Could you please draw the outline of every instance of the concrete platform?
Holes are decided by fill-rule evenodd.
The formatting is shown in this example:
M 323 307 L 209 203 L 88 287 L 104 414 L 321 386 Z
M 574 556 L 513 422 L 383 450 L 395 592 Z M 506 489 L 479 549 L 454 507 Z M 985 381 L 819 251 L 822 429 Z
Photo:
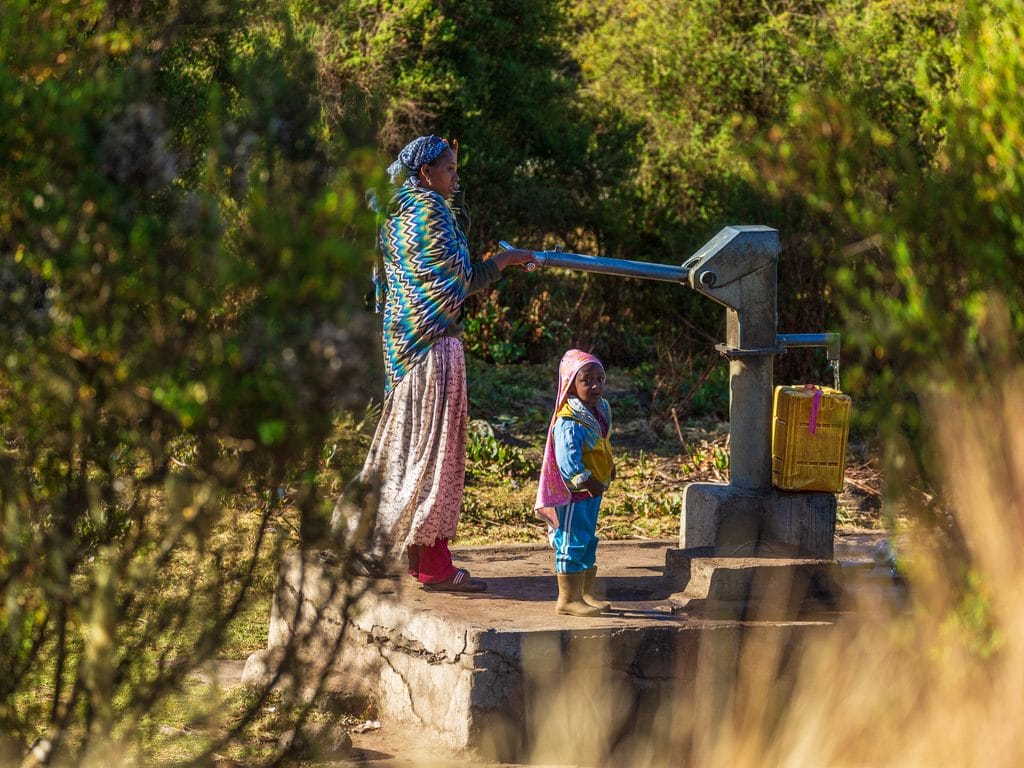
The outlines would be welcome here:
M 796 595 L 794 618 L 753 619 L 744 613 L 710 617 L 702 601 L 679 600 L 693 584 L 695 553 L 680 554 L 675 541 L 601 543 L 598 553 L 598 585 L 614 609 L 595 619 L 555 614 L 556 587 L 550 549 L 532 545 L 453 550 L 457 562 L 490 584 L 487 594 L 461 595 L 426 592 L 407 576 L 348 582 L 316 553 L 290 553 L 283 563 L 272 615 L 268 650 L 251 656 L 242 679 L 250 683 L 266 682 L 277 668 L 286 670 L 285 680 L 370 696 L 376 703 L 381 721 L 392 727 L 424 728 L 453 750 L 466 751 L 487 760 L 588 765 L 614 755 L 614 764 L 628 764 L 641 754 L 691 755 L 700 734 L 713 726 L 741 676 L 765 679 L 765 696 L 785 696 L 783 681 L 798 644 L 829 628 L 841 615 L 841 606 Z M 760 577 L 737 578 L 733 572 L 713 587 L 714 576 L 705 574 L 704 599 L 715 591 L 722 604 L 739 601 Z M 846 553 L 865 563 L 878 537 L 869 537 Z M 771 567 L 768 559 L 759 558 L 745 570 L 736 562 L 718 566 L 751 574 Z M 779 594 L 777 570 L 770 580 L 773 596 Z M 840 541 L 835 550 L 839 558 L 846 551 Z

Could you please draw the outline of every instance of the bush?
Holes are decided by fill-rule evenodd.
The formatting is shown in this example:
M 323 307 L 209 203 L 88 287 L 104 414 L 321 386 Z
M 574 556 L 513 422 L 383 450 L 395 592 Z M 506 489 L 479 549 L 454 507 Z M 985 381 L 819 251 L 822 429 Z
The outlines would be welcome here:
M 325 508 L 314 478 L 337 408 L 364 403 L 376 345 L 374 326 L 359 308 L 373 234 L 361 191 L 380 180 L 376 155 L 323 142 L 311 52 L 295 36 L 286 16 L 237 3 L 190 5 L 166 12 L 161 4 L 54 3 L 9 2 L 0 14 L 5 53 L 0 69 L 0 103 L 9 119 L 0 134 L 0 276 L 5 288 L 0 305 L 0 502 L 5 514 L 0 546 L 0 586 L 5 607 L 0 620 L 0 752 L 23 754 L 38 736 L 41 762 L 105 761 L 109 751 L 138 744 L 153 706 L 179 689 L 188 673 L 214 655 L 289 529 L 308 544 L 323 535 Z

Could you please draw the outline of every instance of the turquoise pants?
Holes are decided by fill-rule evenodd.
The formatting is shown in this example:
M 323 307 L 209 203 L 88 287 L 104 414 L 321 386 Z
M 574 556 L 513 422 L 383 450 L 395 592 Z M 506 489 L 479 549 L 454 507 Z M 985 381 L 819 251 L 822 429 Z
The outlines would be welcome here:
M 574 573 L 587 570 L 595 565 L 598 538 L 596 534 L 597 518 L 602 496 L 572 502 L 556 508 L 559 524 L 559 528 L 550 535 L 550 542 L 555 551 L 555 564 L 557 573 Z

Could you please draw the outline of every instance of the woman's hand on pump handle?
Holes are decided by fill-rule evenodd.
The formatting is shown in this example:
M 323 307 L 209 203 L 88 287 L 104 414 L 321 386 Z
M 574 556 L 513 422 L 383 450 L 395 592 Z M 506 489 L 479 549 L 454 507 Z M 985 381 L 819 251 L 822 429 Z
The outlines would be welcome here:
M 530 271 L 536 268 L 536 262 L 532 251 L 522 249 L 501 250 L 492 257 L 501 271 L 510 266 L 520 266 Z

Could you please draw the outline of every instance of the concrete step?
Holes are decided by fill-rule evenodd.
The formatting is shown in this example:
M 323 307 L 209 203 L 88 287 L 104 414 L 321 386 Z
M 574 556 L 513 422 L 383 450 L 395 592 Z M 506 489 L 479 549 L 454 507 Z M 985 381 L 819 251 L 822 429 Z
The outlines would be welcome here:
M 739 621 L 768 621 L 827 616 L 839 610 L 843 594 L 842 568 L 837 561 L 810 558 L 731 556 L 719 556 L 707 547 L 690 550 L 669 550 L 666 554 L 666 569 L 673 583 L 682 587 L 668 598 L 674 612 Z

